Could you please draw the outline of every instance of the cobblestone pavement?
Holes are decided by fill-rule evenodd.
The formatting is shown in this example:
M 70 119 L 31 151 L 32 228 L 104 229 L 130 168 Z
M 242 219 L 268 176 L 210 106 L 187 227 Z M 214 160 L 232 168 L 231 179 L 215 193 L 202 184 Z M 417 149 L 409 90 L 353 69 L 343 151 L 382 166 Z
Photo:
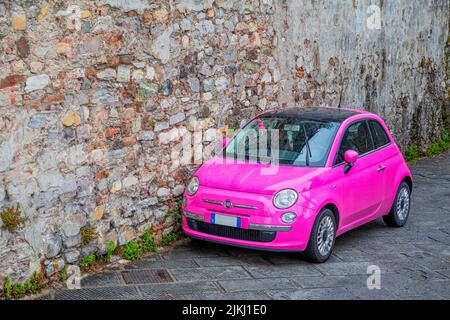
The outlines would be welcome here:
M 82 288 L 78 290 L 59 289 L 43 297 L 53 299 L 252 299 L 260 300 L 269 299 L 400 299 L 405 298 L 450 299 L 450 152 L 435 158 L 419 160 L 412 168 L 415 181 L 411 212 L 408 223 L 402 228 L 389 228 L 379 219 L 339 237 L 332 257 L 325 264 L 312 264 L 302 260 L 298 254 L 268 253 L 187 240 L 184 244 L 165 253 L 143 259 L 120 268 L 113 268 L 87 277 L 82 280 Z M 367 265 L 377 264 L 381 269 L 381 290 L 367 290 Z

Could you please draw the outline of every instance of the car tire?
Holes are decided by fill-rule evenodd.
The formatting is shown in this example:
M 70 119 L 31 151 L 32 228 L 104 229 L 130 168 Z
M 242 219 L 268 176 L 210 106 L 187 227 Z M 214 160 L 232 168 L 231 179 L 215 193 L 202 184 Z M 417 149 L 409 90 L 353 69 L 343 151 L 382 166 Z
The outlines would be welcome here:
M 312 229 L 310 235 L 309 241 L 306 249 L 303 253 L 304 258 L 311 262 L 318 263 L 322 263 L 326 261 L 330 256 L 333 250 L 335 242 L 336 233 L 336 229 L 337 229 L 335 216 L 331 210 L 327 208 L 323 208 L 319 213 L 315 221 Z
M 403 181 L 400 185 L 397 191 L 394 202 L 390 211 L 388 215 L 383 216 L 383 219 L 386 224 L 391 227 L 402 227 L 406 222 L 408 218 L 410 210 L 411 195 L 411 191 L 409 185 Z

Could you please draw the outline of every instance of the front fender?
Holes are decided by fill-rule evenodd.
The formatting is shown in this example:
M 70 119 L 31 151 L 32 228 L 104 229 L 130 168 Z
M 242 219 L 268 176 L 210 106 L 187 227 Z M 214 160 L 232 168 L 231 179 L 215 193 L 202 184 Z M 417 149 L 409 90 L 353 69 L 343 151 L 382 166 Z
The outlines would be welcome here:
M 335 207 L 337 211 L 338 219 L 338 228 L 341 221 L 340 214 L 343 210 L 342 195 L 342 187 L 339 183 L 327 185 L 304 192 L 299 195 L 299 205 L 302 207 L 307 208 L 306 212 L 310 215 L 313 215 L 314 220 L 321 210 L 326 206 L 331 205 Z

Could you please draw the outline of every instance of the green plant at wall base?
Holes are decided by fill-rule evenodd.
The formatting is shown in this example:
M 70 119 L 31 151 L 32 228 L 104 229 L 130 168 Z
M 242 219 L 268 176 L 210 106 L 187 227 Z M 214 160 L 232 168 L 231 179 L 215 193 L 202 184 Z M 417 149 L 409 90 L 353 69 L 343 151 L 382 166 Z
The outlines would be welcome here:
M 81 233 L 82 244 L 83 246 L 88 244 L 93 240 L 96 238 L 95 231 L 93 227 L 90 227 L 86 226 L 82 228 L 81 229 L 80 233 Z
M 165 227 L 173 226 L 172 227 L 175 233 L 178 231 L 181 225 L 182 221 L 182 198 L 179 198 L 174 200 L 171 204 L 167 213 L 166 218 L 164 223 Z
M 21 217 L 21 211 L 19 205 L 16 205 L 18 206 L 3 209 L 0 215 L 3 223 L 3 225 L 8 231 L 12 232 L 16 231 L 19 226 L 20 225 L 26 221 L 26 218 Z
M 60 281 L 65 281 L 67 279 L 68 275 L 68 273 L 67 266 L 64 266 L 63 270 L 59 273 L 58 277 Z
M 36 293 L 40 291 L 41 289 L 45 287 L 46 283 L 45 276 L 43 272 L 34 272 L 30 280 L 25 284 L 26 288 L 26 290 L 30 293 Z
M 443 128 L 441 132 L 441 139 L 432 143 L 430 147 L 424 153 L 419 151 L 415 145 L 409 145 L 405 153 L 405 157 L 406 161 L 410 161 L 418 158 L 424 156 L 430 157 L 436 155 L 440 154 L 450 149 L 450 134 L 447 129 Z
M 34 272 L 30 279 L 22 283 L 12 283 L 9 277 L 6 277 L 2 292 L 0 290 L 0 296 L 6 299 L 12 299 L 10 298 L 18 299 L 22 298 L 28 294 L 33 294 L 37 293 L 47 285 L 47 282 L 44 274 L 41 270 L 41 272 Z
M 416 146 L 412 145 L 409 145 L 405 153 L 405 157 L 406 161 L 410 161 L 419 157 L 419 152 Z
M 26 285 L 24 284 L 14 284 L 12 287 L 12 294 L 14 298 L 15 299 L 19 299 L 25 296 L 26 292 Z
M 12 286 L 11 281 L 9 277 L 6 277 L 3 289 L 3 294 L 4 296 L 7 300 L 11 299 L 12 295 Z
M 134 240 L 132 240 L 126 244 L 123 248 L 123 258 L 124 258 L 131 261 L 139 259 L 142 255 L 142 249 L 140 245 Z
M 142 238 L 143 240 L 143 246 L 145 250 L 151 252 L 155 252 L 157 248 L 157 246 L 151 234 L 150 228 L 147 228 L 144 232 L 144 234 Z
M 82 259 L 82 265 L 81 263 L 82 268 L 86 269 L 95 264 L 97 256 L 96 258 L 96 255 L 93 253 L 89 255 Z
M 181 206 L 182 199 L 178 199 L 178 200 L 174 202 L 168 213 L 170 215 L 173 217 L 174 222 L 180 225 L 182 221 L 181 209 L 182 205 Z
M 168 246 L 170 245 L 179 238 L 179 233 L 173 232 L 171 233 L 169 233 L 162 236 L 162 245 L 164 246 Z
M 3 297 L 8 300 L 12 298 L 17 299 L 24 297 L 27 292 L 28 282 L 26 282 L 22 284 L 13 284 L 8 276 L 5 280 L 3 291 Z
M 113 255 L 116 248 L 116 246 L 115 242 L 111 240 L 111 241 L 108 242 L 107 248 L 107 252 L 104 257 L 104 260 L 108 262 L 110 261 Z
M 427 156 L 429 157 L 435 155 L 439 154 L 446 150 L 444 146 L 441 142 L 436 142 L 432 143 L 431 147 L 427 150 L 426 155 Z

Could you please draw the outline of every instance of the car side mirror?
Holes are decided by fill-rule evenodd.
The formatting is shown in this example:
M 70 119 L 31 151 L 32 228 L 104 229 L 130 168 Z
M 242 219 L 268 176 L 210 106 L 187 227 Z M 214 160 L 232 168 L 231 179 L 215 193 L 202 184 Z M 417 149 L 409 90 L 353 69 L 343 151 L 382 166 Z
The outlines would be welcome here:
M 225 137 L 223 137 L 222 142 L 222 146 L 223 148 L 227 147 L 227 146 L 229 142 L 229 138 Z
M 344 152 L 344 159 L 347 164 L 344 169 L 344 173 L 348 173 L 351 168 L 352 168 L 357 159 L 358 159 L 359 155 L 356 151 L 350 149 Z

